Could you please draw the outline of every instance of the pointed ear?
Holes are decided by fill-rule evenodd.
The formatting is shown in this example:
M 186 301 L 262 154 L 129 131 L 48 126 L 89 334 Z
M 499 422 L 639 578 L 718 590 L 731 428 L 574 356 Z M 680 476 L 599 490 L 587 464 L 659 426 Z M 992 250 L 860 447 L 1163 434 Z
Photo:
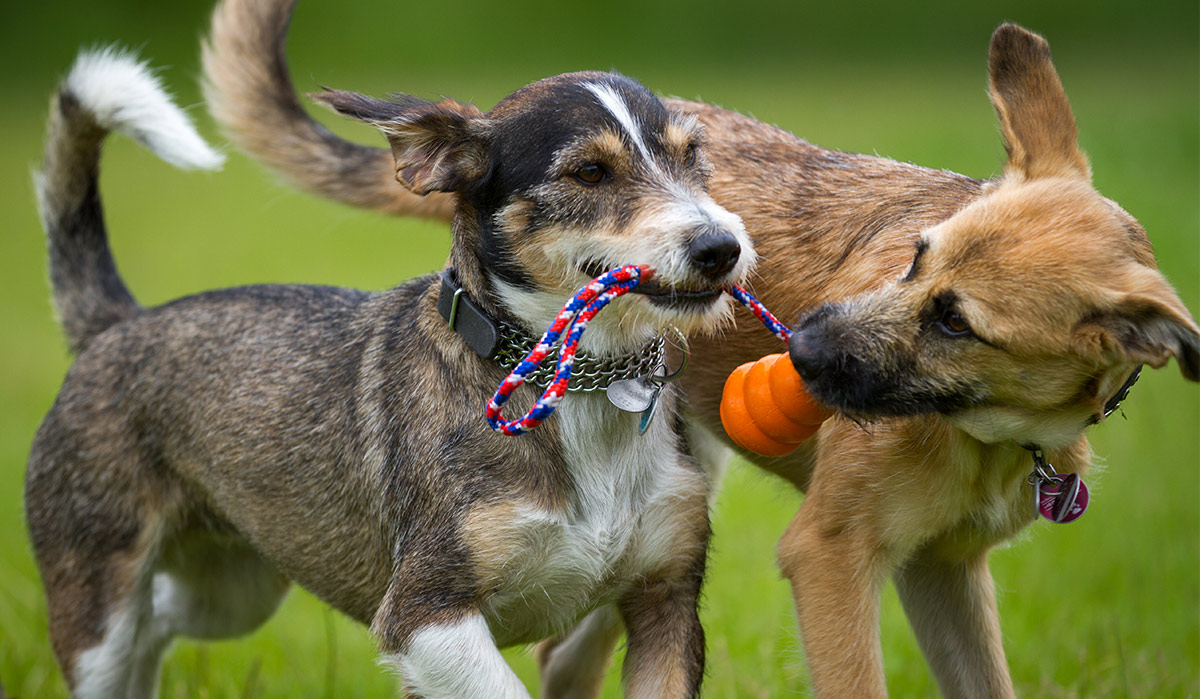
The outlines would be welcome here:
M 388 139 L 395 159 L 397 180 L 416 194 L 423 195 L 432 191 L 459 192 L 486 172 L 487 148 L 482 137 L 483 114 L 473 105 L 464 105 L 449 99 L 434 104 L 408 95 L 394 95 L 388 100 L 379 100 L 355 93 L 327 89 L 309 96 L 327 105 L 339 113 L 377 126 Z
M 1083 322 L 1075 331 L 1075 337 L 1094 350 L 1109 357 L 1115 356 L 1131 363 L 1148 364 L 1156 368 L 1162 368 L 1171 356 L 1175 358 L 1184 377 L 1192 381 L 1200 381 L 1200 331 L 1180 301 L 1172 293 L 1165 303 L 1158 295 L 1128 294 L 1117 300 L 1115 308 L 1100 312 Z
M 989 63 L 991 97 L 999 119 L 1009 157 L 1006 174 L 1017 174 L 1028 179 L 1056 176 L 1076 177 L 1090 180 L 1090 171 L 1086 158 L 1077 145 L 1077 126 L 1063 87 L 1051 60 L 1049 44 L 1042 37 L 1014 24 L 1009 23 L 998 27 L 991 40 Z

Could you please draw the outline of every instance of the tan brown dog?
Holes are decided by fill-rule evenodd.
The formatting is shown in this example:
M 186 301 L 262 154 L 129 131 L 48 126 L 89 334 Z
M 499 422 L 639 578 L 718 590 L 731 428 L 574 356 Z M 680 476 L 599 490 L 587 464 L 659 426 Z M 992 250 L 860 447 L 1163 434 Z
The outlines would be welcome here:
M 945 696 L 1013 696 L 987 561 L 988 550 L 1033 521 L 1032 448 L 1039 448 L 1060 473 L 1084 473 L 1091 462 L 1084 428 L 1101 419 L 1139 364 L 1162 367 L 1173 355 L 1187 379 L 1198 380 L 1200 330 L 1159 272 L 1144 231 L 1130 215 L 1092 189 L 1087 161 L 1077 146 L 1075 120 L 1043 39 L 1015 25 L 1003 25 L 992 38 L 990 61 L 991 92 L 1010 155 L 1003 177 L 988 182 L 869 156 L 820 149 L 780 130 L 712 106 L 674 100 L 672 104 L 699 116 L 709 135 L 713 198 L 743 218 L 762 260 L 754 292 L 784 320 L 800 319 L 790 353 L 816 395 L 845 414 L 828 421 L 810 445 L 784 458 L 746 457 L 808 492 L 803 506 L 780 542 L 779 563 L 791 581 L 814 687 L 820 697 L 866 697 L 886 694 L 878 628 L 880 588 L 890 576 Z M 290 0 L 262 4 L 233 0 L 219 13 L 205 62 L 212 110 L 239 145 L 299 185 L 323 196 L 396 213 L 448 218 L 445 200 L 415 199 L 392 181 L 387 153 L 347 144 L 311 122 L 294 97 L 282 53 Z M 685 384 L 694 418 L 722 439 L 718 407 L 725 378 L 737 365 L 779 350 L 776 341 L 743 316 L 736 330 L 716 339 L 696 338 Z M 620 630 L 614 621 L 592 617 L 573 635 L 540 651 L 548 695 L 589 696 Z M 291 136 L 289 148 L 278 148 L 280 132 Z

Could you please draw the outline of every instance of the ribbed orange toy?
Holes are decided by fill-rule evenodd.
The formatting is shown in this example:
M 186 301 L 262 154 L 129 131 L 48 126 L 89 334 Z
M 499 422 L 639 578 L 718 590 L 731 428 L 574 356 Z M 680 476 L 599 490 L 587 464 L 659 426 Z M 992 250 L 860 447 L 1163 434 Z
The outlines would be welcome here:
M 739 366 L 728 378 L 724 388 L 720 409 L 722 424 L 733 441 L 741 447 L 765 456 L 781 456 L 789 453 L 818 431 L 821 424 L 831 413 L 811 397 L 786 353 L 781 353 Z

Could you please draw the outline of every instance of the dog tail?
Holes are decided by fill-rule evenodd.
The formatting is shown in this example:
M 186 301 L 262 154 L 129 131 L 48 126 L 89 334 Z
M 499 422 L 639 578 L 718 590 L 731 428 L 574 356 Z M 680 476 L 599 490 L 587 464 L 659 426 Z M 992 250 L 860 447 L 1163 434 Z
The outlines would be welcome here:
M 212 115 L 238 147 L 289 182 L 312 193 L 358 207 L 400 215 L 424 217 L 449 221 L 454 213 L 453 200 L 446 194 L 415 195 L 396 181 L 394 159 L 389 150 L 358 145 L 334 135 L 309 116 L 300 103 L 291 80 L 284 53 L 286 35 L 296 0 L 225 0 L 214 10 L 211 33 L 202 48 L 205 95 Z
M 143 144 L 162 159 L 181 168 L 218 169 L 224 160 L 202 140 L 182 111 L 173 104 L 147 66 L 129 54 L 111 47 L 82 53 L 51 100 L 43 167 L 34 177 L 39 210 L 47 238 L 50 274 L 54 303 L 72 351 L 81 351 L 91 338 L 113 324 L 136 314 L 140 309 L 118 274 L 109 246 L 98 188 L 99 162 L 102 142 L 110 131 L 119 131 Z

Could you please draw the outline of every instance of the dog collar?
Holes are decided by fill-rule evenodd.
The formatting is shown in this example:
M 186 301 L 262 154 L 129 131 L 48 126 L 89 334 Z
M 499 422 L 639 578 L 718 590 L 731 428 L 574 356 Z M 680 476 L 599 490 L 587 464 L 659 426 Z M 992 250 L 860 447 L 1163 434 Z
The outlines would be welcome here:
M 1104 407 L 1103 418 L 1107 418 L 1120 407 L 1121 402 L 1127 398 L 1132 388 L 1139 378 L 1143 365 L 1138 365 L 1119 389 L 1116 394 L 1107 401 Z M 1089 426 L 1098 423 L 1100 419 L 1092 416 L 1089 422 Z
M 495 362 L 508 371 L 512 371 L 537 344 L 537 339 L 512 324 L 491 318 L 470 299 L 455 279 L 454 270 L 450 268 L 442 271 L 438 308 L 439 313 L 476 353 Z M 571 392 L 607 390 L 614 382 L 652 376 L 666 363 L 666 337 L 660 335 L 648 342 L 634 354 L 596 357 L 577 351 L 567 390 Z M 548 362 L 529 374 L 525 382 L 544 389 L 552 382 L 555 366 Z
M 1041 516 L 1055 523 L 1067 523 L 1079 518 L 1086 511 L 1090 498 L 1088 488 L 1077 474 L 1060 475 L 1045 458 L 1042 449 L 1036 445 L 1024 445 L 1032 454 L 1034 468 L 1026 480 L 1033 488 L 1034 517 Z M 1140 376 L 1142 366 L 1138 365 L 1118 390 L 1105 404 L 1102 418 L 1106 418 L 1119 408 Z M 1093 417 L 1089 419 L 1088 426 L 1098 423 L 1100 418 Z

